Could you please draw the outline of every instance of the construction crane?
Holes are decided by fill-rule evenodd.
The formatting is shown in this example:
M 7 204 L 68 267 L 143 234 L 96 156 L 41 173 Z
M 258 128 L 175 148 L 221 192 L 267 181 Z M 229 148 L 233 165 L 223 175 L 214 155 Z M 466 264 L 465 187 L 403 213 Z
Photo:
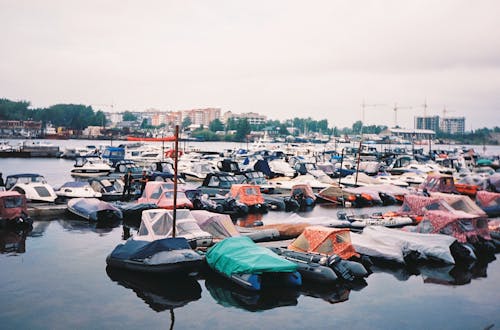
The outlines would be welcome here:
M 403 109 L 412 109 L 412 107 L 410 106 L 398 106 L 396 102 L 393 109 L 394 113 L 394 126 L 397 127 L 397 114 L 398 110 Z
M 427 106 L 428 106 L 425 98 L 424 103 L 422 106 L 423 106 L 423 117 L 426 118 L 427 116 Z
M 386 106 L 386 104 L 365 104 L 364 99 L 363 102 L 361 106 L 362 108 L 362 120 L 363 126 L 365 123 L 365 109 L 368 107 L 375 107 Z
M 446 114 L 452 112 L 454 112 L 454 110 L 448 110 L 447 111 L 446 106 L 444 106 L 443 111 L 443 119 L 446 118 Z

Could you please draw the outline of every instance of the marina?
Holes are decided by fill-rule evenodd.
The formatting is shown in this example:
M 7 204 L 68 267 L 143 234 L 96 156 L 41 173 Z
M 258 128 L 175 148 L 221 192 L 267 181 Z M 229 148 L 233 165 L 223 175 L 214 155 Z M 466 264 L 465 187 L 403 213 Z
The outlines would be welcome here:
M 496 287 L 500 272 L 500 265 L 496 258 L 479 260 L 465 267 L 461 264 L 434 263 L 408 264 L 385 262 L 367 266 L 368 273 L 355 282 L 338 278 L 330 268 L 317 268 L 315 272 L 299 268 L 304 279 L 303 284 L 287 287 L 271 287 L 256 291 L 248 290 L 216 273 L 203 269 L 194 276 L 181 278 L 170 275 L 157 276 L 106 266 L 106 259 L 116 246 L 125 242 L 126 238 L 137 235 L 138 225 L 126 221 L 103 224 L 85 219 L 69 212 L 66 202 L 54 203 L 28 203 L 28 212 L 33 221 L 33 228 L 30 232 L 1 230 L 0 278 L 4 284 L 0 290 L 1 299 L 8 302 L 0 311 L 0 318 L 5 329 L 22 328 L 135 328 L 139 326 L 153 328 L 166 327 L 200 329 L 208 327 L 254 329 L 280 326 L 292 329 L 308 327 L 327 329 L 337 326 L 360 329 L 383 328 L 485 328 L 500 323 L 497 312 L 499 293 Z M 343 208 L 330 202 L 301 207 L 292 212 L 283 210 L 231 215 L 236 230 L 255 230 L 252 224 L 261 223 L 263 228 L 279 228 L 280 224 L 311 222 L 331 226 L 352 224 L 351 236 L 355 247 L 371 247 L 361 241 L 360 229 L 381 220 L 363 218 L 368 213 L 388 214 L 402 209 L 398 204 Z M 74 161 L 60 158 L 38 158 L 32 159 L 8 158 L 2 160 L 2 170 L 5 175 L 36 170 L 54 187 L 79 179 L 71 176 Z M 231 144 L 194 143 L 197 149 L 237 149 L 245 145 Z M 263 246 L 285 247 L 294 240 L 257 243 Z M 90 141 L 57 141 L 79 147 Z M 371 242 L 382 234 L 366 230 Z M 291 253 L 288 257 L 295 261 L 305 255 Z M 350 220 L 342 220 L 341 212 L 345 212 Z M 453 237 L 446 236 L 448 245 L 454 241 Z M 284 255 L 287 249 L 274 251 Z M 497 152 L 495 147 L 490 147 L 493 155 Z M 282 229 L 278 229 L 278 235 L 283 236 Z M 45 277 L 33 274 L 52 274 Z M 323 279 L 317 274 L 322 269 Z M 27 310 L 18 307 L 30 305 Z M 196 186 L 200 181 L 191 181 Z

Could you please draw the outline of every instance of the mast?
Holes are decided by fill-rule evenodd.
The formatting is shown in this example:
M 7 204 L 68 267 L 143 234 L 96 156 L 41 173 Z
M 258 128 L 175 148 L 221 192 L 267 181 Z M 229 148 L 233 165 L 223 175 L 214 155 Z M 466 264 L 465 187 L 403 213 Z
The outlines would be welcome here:
M 173 226 L 172 237 L 176 237 L 176 217 L 177 199 L 177 195 L 178 173 L 178 141 L 179 129 L 179 125 L 175 125 L 175 134 L 174 155 L 174 187 L 173 208 Z

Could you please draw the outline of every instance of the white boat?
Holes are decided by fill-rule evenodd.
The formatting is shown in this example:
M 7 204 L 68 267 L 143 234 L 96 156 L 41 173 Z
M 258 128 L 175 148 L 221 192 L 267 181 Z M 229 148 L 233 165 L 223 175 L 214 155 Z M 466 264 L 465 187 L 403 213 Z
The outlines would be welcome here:
M 186 176 L 186 180 L 200 181 L 202 181 L 206 178 L 207 174 L 212 173 L 216 170 L 213 165 L 207 162 L 195 162 L 197 163 L 193 163 L 188 167 L 183 170 L 179 171 Z
M 82 177 L 93 177 L 107 175 L 112 171 L 112 167 L 104 160 L 98 157 L 83 157 L 81 158 L 77 158 L 74 166 L 71 172 L 71 176 Z
M 313 190 L 316 191 L 323 189 L 331 185 L 319 181 L 311 175 L 307 174 L 305 175 L 301 175 L 291 179 L 287 177 L 280 177 L 268 180 L 269 184 L 277 189 L 286 190 L 291 190 L 294 185 L 301 184 L 306 184 L 310 185 Z
M 81 197 L 86 198 L 101 198 L 102 194 L 93 190 L 89 183 L 84 181 L 71 181 L 65 183 L 58 189 L 55 192 L 58 197 L 67 198 L 77 198 Z
M 291 165 L 284 160 L 282 159 L 275 159 L 268 162 L 271 171 L 281 176 L 289 177 L 293 177 L 297 174 L 295 170 L 291 167 Z
M 28 201 L 41 202 L 54 202 L 57 197 L 52 186 L 49 185 L 46 180 L 42 175 L 36 174 L 27 173 L 25 174 L 19 174 L 7 176 L 5 183 L 5 189 L 12 191 L 16 191 L 24 195 Z

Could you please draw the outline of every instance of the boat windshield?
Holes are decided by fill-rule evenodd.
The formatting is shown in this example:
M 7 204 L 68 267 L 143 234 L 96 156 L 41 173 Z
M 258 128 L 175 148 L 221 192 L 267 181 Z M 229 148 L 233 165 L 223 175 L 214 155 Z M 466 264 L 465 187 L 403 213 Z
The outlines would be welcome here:
M 23 201 L 22 197 L 18 196 L 11 196 L 3 198 L 4 208 L 15 208 L 22 207 L 23 203 Z

